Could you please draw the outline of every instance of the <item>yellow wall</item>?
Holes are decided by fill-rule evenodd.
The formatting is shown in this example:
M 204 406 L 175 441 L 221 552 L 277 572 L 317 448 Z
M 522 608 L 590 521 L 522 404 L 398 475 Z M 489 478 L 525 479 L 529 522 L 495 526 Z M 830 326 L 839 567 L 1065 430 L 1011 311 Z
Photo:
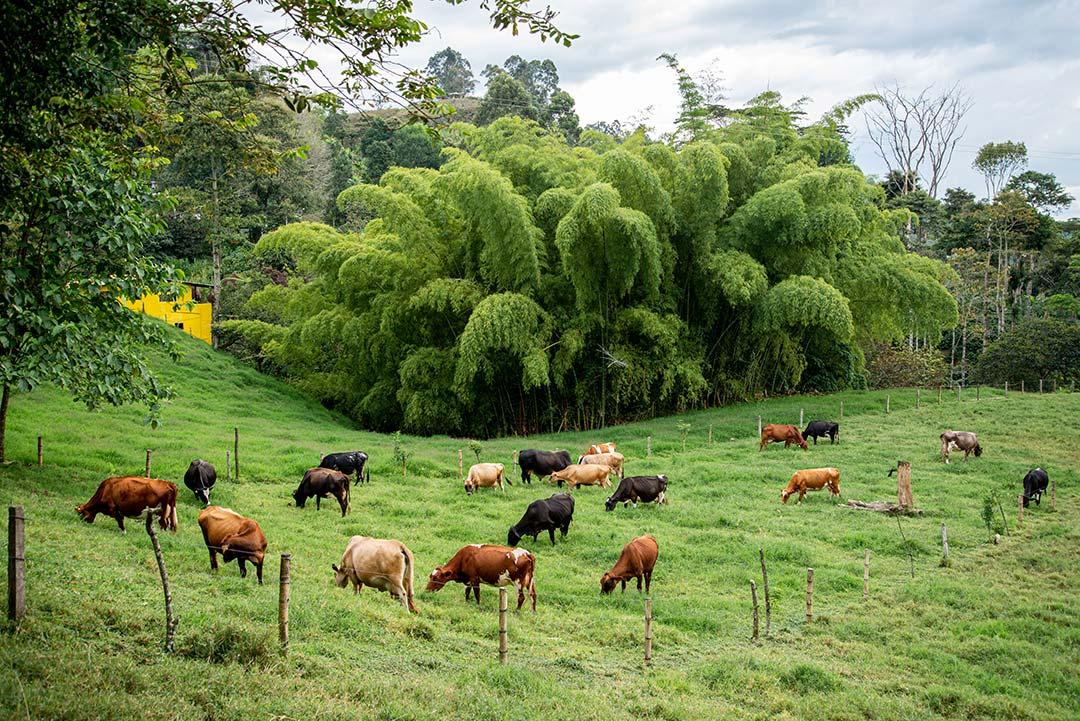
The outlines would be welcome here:
M 185 305 L 191 300 L 191 292 L 188 287 L 180 298 L 174 301 L 162 301 L 157 294 L 150 294 L 136 301 L 124 301 L 127 306 L 135 310 L 163 320 L 168 323 L 182 328 L 186 333 L 207 343 L 212 343 L 211 327 L 212 309 L 211 303 L 196 303 L 189 308 Z

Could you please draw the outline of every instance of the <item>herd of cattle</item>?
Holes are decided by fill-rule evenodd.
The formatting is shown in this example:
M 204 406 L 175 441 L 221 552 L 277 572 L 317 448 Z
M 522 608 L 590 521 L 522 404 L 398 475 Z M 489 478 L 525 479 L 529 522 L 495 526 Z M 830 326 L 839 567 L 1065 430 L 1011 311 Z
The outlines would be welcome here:
M 546 530 L 553 546 L 557 529 L 565 539 L 574 516 L 574 496 L 562 491 L 529 504 L 520 520 L 508 529 L 506 546 L 474 543 L 463 547 L 446 563 L 430 572 L 426 591 L 436 592 L 452 581 L 464 584 L 466 602 L 473 596 L 480 603 L 480 585 L 513 586 L 517 591 L 517 609 L 522 608 L 528 594 L 536 610 L 535 555 L 516 545 L 527 536 L 535 541 Z M 666 504 L 667 476 L 660 475 L 624 477 L 624 457 L 612 442 L 591 445 L 575 464 L 567 451 L 522 450 L 516 455 L 522 483 L 530 484 L 534 476 L 574 490 L 582 486 L 611 487 L 610 475 L 619 477 L 618 487 L 605 501 L 606 512 L 640 502 Z M 217 474 L 213 466 L 204 460 L 193 460 L 185 474 L 184 483 L 204 506 L 197 519 L 215 572 L 219 552 L 225 561 L 237 560 L 241 578 L 247 577 L 246 563 L 251 562 L 261 585 L 267 540 L 257 522 L 224 507 L 208 505 Z M 411 612 L 416 612 L 413 587 L 414 561 L 412 552 L 398 540 L 352 536 L 339 562 L 331 565 L 337 587 L 352 585 L 356 594 L 365 586 L 387 592 Z M 123 532 L 125 518 L 146 517 L 148 525 L 155 513 L 162 529 L 177 532 L 177 486 L 166 480 L 134 476 L 105 478 L 89 501 L 75 509 L 88 524 L 100 513 L 114 518 Z M 351 475 L 360 483 L 371 479 L 365 470 L 368 454 L 355 451 L 325 455 L 318 466 L 307 470 L 292 496 L 298 509 L 315 497 L 317 510 L 323 497 L 337 499 L 343 517 L 349 510 Z M 626 543 L 615 565 L 600 578 L 600 590 L 605 594 L 633 579 L 648 592 L 659 549 L 655 538 L 644 534 Z M 808 450 L 806 438 L 839 440 L 839 424 L 829 421 L 812 421 L 802 433 L 795 425 L 768 424 L 761 429 L 759 451 L 778 441 Z M 829 467 L 796 471 L 780 493 L 783 504 L 796 492 L 800 503 L 808 490 L 828 489 L 831 495 L 840 496 L 840 469 Z M 512 485 L 501 463 L 478 463 L 470 467 L 463 486 L 469 496 L 478 489 Z M 958 450 L 980 457 L 983 451 L 974 433 L 950 430 L 941 434 L 941 458 L 948 464 L 950 452 Z M 1038 504 L 1049 483 L 1047 472 L 1035 467 L 1024 478 L 1023 506 L 1033 499 Z

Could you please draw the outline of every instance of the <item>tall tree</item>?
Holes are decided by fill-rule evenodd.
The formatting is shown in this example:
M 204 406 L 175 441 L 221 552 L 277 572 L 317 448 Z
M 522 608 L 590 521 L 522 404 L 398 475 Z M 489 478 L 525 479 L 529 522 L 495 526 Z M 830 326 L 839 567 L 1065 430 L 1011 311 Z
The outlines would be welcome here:
M 1040 211 L 1046 213 L 1068 207 L 1074 199 L 1065 189 L 1053 174 L 1029 170 L 1012 177 L 1005 185 L 1005 189 L 1018 191 L 1024 196 L 1028 203 Z
M 476 84 L 469 61 L 457 50 L 448 47 L 430 56 L 424 72 L 434 79 L 447 96 L 453 98 L 467 96 L 472 92 Z
M 522 83 L 501 69 L 497 69 L 488 77 L 487 90 L 477 112 L 477 123 L 481 125 L 489 124 L 501 117 L 512 115 L 539 121 L 540 111 L 533 97 Z
M 1006 141 L 998 143 L 991 142 L 984 145 L 980 148 L 973 163 L 972 167 L 983 175 L 987 192 L 986 199 L 992 202 L 1016 172 L 1027 165 L 1027 152 L 1026 145 L 1021 142 Z

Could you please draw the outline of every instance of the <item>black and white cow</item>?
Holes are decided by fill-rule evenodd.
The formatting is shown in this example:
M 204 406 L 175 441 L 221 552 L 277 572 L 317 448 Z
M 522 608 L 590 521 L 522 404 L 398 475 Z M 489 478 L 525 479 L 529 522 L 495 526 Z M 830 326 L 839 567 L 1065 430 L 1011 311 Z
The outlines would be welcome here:
M 624 503 L 624 507 L 632 502 L 636 507 L 639 500 L 645 502 L 656 502 L 660 504 L 666 504 L 667 477 L 662 475 L 654 476 L 634 476 L 623 478 L 620 482 L 614 494 L 605 501 L 605 509 L 612 512 L 619 502 Z
M 1023 502 L 1024 507 L 1028 506 L 1030 500 L 1035 500 L 1036 504 L 1040 505 L 1041 496 L 1046 490 L 1049 484 L 1049 480 L 1047 472 L 1040 468 L 1036 468 L 1029 471 L 1026 475 L 1023 482 L 1024 489 Z
M 353 451 L 351 452 L 332 453 L 324 456 L 320 462 L 318 467 L 339 471 L 347 475 L 355 473 L 357 482 L 364 482 L 370 479 L 370 472 L 364 478 L 364 466 L 368 458 L 367 454 L 361 451 Z
M 813 437 L 815 446 L 819 437 L 829 437 L 832 444 L 838 442 L 839 424 L 835 422 L 828 421 L 814 420 L 809 423 L 802 435 L 807 440 Z
M 518 523 L 508 530 L 508 545 L 516 546 L 523 536 L 531 536 L 535 542 L 540 532 L 548 530 L 551 544 L 555 545 L 555 529 L 559 528 L 564 539 L 573 518 L 574 501 L 571 495 L 564 493 L 557 493 L 546 499 L 537 500 L 531 503 Z
M 565 450 L 553 451 L 545 451 L 533 449 L 519 451 L 518 458 L 518 463 L 521 469 L 522 483 L 531 483 L 531 475 L 535 475 L 539 478 L 550 475 L 551 473 L 565 469 L 572 462 L 569 452 Z
M 212 464 L 201 459 L 197 459 L 192 461 L 184 476 L 184 483 L 204 505 L 209 505 L 210 492 L 216 481 L 216 471 Z

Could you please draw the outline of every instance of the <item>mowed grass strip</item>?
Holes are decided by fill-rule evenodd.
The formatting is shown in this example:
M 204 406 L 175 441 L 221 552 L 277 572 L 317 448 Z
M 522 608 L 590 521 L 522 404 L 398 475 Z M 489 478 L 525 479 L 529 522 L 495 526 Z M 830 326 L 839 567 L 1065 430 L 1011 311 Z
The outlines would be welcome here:
M 291 389 L 195 342 L 181 341 L 185 356 L 176 365 L 160 357 L 155 364 L 177 392 L 159 429 L 151 431 L 138 407 L 87 412 L 59 390 L 44 388 L 13 398 L 9 432 L 10 465 L 0 469 L 0 503 L 26 508 L 28 617 L 0 635 L 0 711 L 9 718 L 296 719 L 487 719 L 762 718 L 849 719 L 1063 719 L 1080 717 L 1080 545 L 1076 429 L 1080 424 L 1080 395 L 990 392 L 956 398 L 908 391 L 878 392 L 786 398 L 665 418 L 593 432 L 484 441 L 480 460 L 504 462 L 515 485 L 466 497 L 457 473 L 457 450 L 463 449 L 465 469 L 475 458 L 462 438 L 403 438 L 410 457 L 404 482 L 388 436 L 364 432 Z M 616 440 L 630 474 L 667 473 L 670 505 L 604 510 L 605 489 L 575 491 L 576 517 L 567 540 L 521 542 L 537 554 L 538 611 L 510 617 L 510 665 L 497 665 L 497 591 L 484 587 L 480 610 L 456 583 L 433 595 L 423 591 L 428 572 L 466 543 L 502 542 L 529 502 L 556 491 L 546 484 L 522 485 L 511 463 L 514 448 L 566 448 L 575 456 L 597 440 Z M 146 448 L 153 448 L 153 472 L 180 485 L 180 533 L 161 536 L 180 622 L 175 656 L 164 657 L 161 589 L 149 541 L 136 521 L 123 536 L 108 517 L 88 527 L 73 512 L 107 475 L 142 472 Z M 215 463 L 220 477 L 212 500 L 258 520 L 270 543 L 264 586 L 239 578 L 235 562 L 214 575 L 195 520 L 200 507 L 181 481 L 188 463 L 197 456 Z M 366 589 L 358 596 L 332 586 L 332 569 L 353 534 L 402 539 L 415 553 L 418 616 L 408 616 L 389 596 Z M 901 459 L 911 461 L 914 496 L 924 515 L 899 521 L 883 515 L 845 509 L 821 491 L 782 506 L 778 493 L 796 469 L 836 465 L 844 499 L 895 500 L 896 482 L 885 474 Z M 342 519 L 333 500 L 320 511 L 292 507 L 290 493 L 322 453 L 356 449 L 369 452 L 372 483 L 353 487 L 352 512 Z M 636 591 L 601 598 L 598 583 L 626 541 L 645 532 L 657 536 L 661 554 L 653 581 L 654 665 L 643 670 L 643 603 Z M 757 423 L 837 418 L 844 400 L 840 444 L 757 451 Z M 750 642 L 749 580 L 759 581 L 758 548 L 766 549 L 773 608 L 771 638 Z M 1057 510 L 1032 505 L 1016 528 L 1016 498 L 1025 471 L 1043 465 L 1057 482 Z M 291 649 L 285 660 L 277 650 L 277 557 L 292 552 Z M 945 466 L 938 458 L 938 434 L 949 428 L 976 431 L 985 456 Z M 1011 535 L 992 546 L 980 514 L 989 493 L 1000 495 Z M 234 426 L 240 428 L 240 481 L 225 481 L 225 451 L 232 448 Z M 803 619 L 806 567 L 815 568 L 814 623 Z M 940 526 L 947 523 L 953 565 L 940 567 Z M 863 549 L 871 550 L 871 596 L 862 601 Z M 44 435 L 45 467 L 35 467 L 37 434 Z

